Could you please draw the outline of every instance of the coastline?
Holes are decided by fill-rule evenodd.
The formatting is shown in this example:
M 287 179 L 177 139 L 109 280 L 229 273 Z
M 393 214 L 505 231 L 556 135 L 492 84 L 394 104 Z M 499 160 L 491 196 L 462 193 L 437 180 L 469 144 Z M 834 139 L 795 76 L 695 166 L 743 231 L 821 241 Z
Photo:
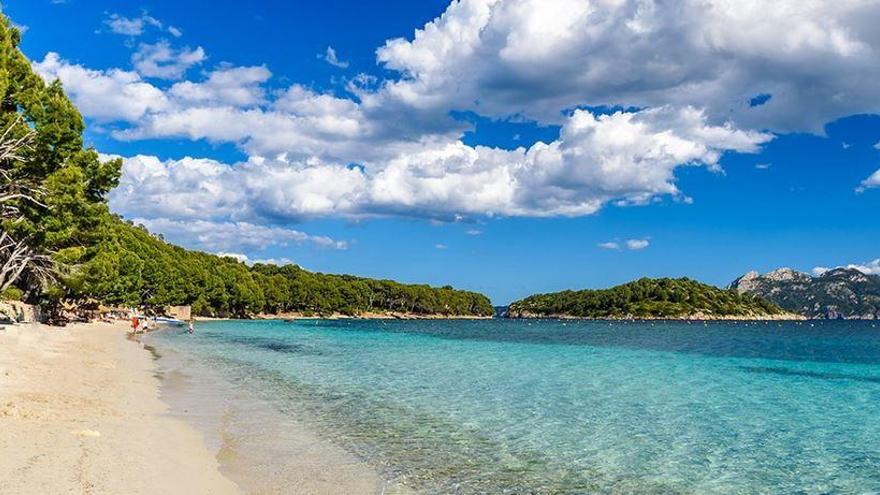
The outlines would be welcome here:
M 383 480 L 374 468 L 314 432 L 303 423 L 220 378 L 219 374 L 165 348 L 129 338 L 127 322 L 73 324 L 63 328 L 34 324 L 7 325 L 0 332 L 0 492 L 4 494 L 59 493 L 126 493 L 149 494 L 184 493 L 306 493 L 318 495 L 383 494 L 410 494 L 408 487 Z
M 126 322 L 79 324 L 59 328 L 36 324 L 6 326 L 0 333 L 0 476 L 4 493 L 201 493 L 227 494 L 240 493 L 237 485 L 220 473 L 215 456 L 206 448 L 202 436 L 185 422 L 168 415 L 168 406 L 160 400 L 155 361 L 141 343 L 128 341 Z
M 250 318 L 216 317 L 193 316 L 194 321 L 218 321 L 245 320 L 249 319 L 256 320 L 367 320 L 484 320 L 493 319 L 495 316 L 461 315 L 426 314 L 398 312 L 366 312 L 355 315 L 336 313 L 328 315 L 308 315 L 297 312 L 274 314 L 257 314 Z
M 616 317 L 601 317 L 603 318 L 577 316 L 562 314 L 543 315 L 522 311 L 507 317 L 511 319 L 534 320 L 542 319 L 565 320 L 601 321 L 616 322 L 638 322 L 642 321 L 653 322 L 661 321 L 690 322 L 731 321 L 806 321 L 810 318 L 793 313 L 785 313 L 774 315 L 737 315 L 733 316 L 697 314 L 674 317 L 632 317 L 628 316 Z
M 171 406 L 171 415 L 182 419 L 200 432 L 219 463 L 220 472 L 237 483 L 243 493 L 306 493 L 312 495 L 339 495 L 372 494 L 403 495 L 412 493 L 410 489 L 398 483 L 385 480 L 375 468 L 322 436 L 293 412 L 280 410 L 276 405 L 240 384 L 231 383 L 222 373 L 192 356 L 178 352 L 147 336 L 147 342 L 156 348 L 158 355 L 158 371 L 162 376 L 160 391 L 162 399 Z

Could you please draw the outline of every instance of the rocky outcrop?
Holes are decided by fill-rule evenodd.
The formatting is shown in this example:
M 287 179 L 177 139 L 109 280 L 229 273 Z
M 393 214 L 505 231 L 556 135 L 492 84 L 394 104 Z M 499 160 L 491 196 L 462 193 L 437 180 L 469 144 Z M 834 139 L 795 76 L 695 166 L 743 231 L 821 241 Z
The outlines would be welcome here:
M 739 292 L 766 298 L 784 309 L 812 318 L 823 319 L 880 319 L 880 276 L 866 274 L 854 268 L 837 268 L 815 276 L 787 268 L 781 268 L 763 275 L 752 271 L 735 280 L 729 287 Z
M 43 315 L 38 307 L 15 301 L 0 301 L 0 321 L 15 322 L 21 323 L 26 322 L 30 323 L 43 321 Z

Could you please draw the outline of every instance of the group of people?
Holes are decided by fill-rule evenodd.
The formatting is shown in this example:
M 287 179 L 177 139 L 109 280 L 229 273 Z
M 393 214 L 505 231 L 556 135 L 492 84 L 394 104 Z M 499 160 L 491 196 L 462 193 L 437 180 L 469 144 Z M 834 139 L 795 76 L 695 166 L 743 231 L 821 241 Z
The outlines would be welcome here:
M 150 330 L 149 321 L 145 318 L 142 323 L 141 320 L 135 313 L 131 317 L 131 322 L 132 334 L 136 334 L 140 332 L 146 333 Z M 191 318 L 188 323 L 187 333 L 192 334 L 194 333 L 194 324 Z

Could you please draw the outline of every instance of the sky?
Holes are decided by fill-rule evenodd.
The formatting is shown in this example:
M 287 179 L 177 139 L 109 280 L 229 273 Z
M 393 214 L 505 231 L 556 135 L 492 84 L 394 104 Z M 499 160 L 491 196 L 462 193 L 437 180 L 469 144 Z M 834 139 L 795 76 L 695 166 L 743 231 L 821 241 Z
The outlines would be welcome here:
M 722 287 L 749 270 L 767 271 L 784 266 L 806 271 L 847 265 L 880 274 L 880 31 L 880 3 L 865 0 L 813 1 L 494 0 L 345 2 L 193 0 L 169 1 L 28 0 L 3 2 L 3 10 L 23 32 L 22 49 L 45 80 L 60 80 L 87 120 L 86 142 L 105 156 L 124 159 L 121 185 L 109 196 L 111 209 L 178 244 L 254 262 L 296 263 L 310 270 L 453 286 L 484 292 L 498 305 L 538 292 L 611 286 L 644 276 L 686 276 Z

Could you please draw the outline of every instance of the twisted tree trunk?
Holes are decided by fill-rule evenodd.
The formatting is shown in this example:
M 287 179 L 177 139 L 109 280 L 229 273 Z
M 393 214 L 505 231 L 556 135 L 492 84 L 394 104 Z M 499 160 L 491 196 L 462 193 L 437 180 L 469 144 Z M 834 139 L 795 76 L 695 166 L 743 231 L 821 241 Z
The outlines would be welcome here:
M 45 208 L 44 204 L 40 201 L 43 191 L 39 185 L 33 183 L 27 176 L 17 173 L 15 165 L 23 161 L 22 152 L 27 151 L 34 136 L 34 131 L 30 131 L 20 138 L 13 138 L 11 132 L 20 123 L 20 119 L 9 125 L 0 137 L 0 294 L 27 275 L 31 277 L 35 283 L 43 285 L 53 278 L 53 264 L 50 257 L 35 250 L 28 237 L 16 238 L 9 229 L 24 219 L 20 210 L 19 205 L 25 202 Z

